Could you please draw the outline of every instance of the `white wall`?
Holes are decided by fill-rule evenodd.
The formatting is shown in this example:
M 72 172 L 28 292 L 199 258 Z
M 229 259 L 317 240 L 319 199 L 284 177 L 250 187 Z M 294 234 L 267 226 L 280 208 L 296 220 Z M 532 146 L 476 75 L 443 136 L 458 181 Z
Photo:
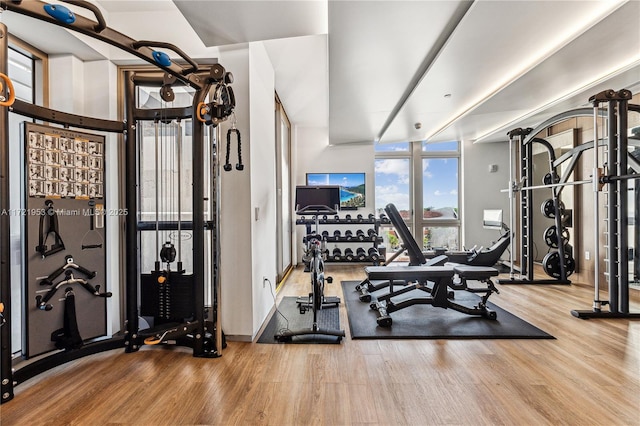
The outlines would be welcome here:
M 508 194 L 499 191 L 508 188 L 509 176 L 509 150 L 508 143 L 483 143 L 475 144 L 469 141 L 464 141 L 462 159 L 462 186 L 463 190 L 462 211 L 462 223 L 463 231 L 462 244 L 467 247 L 471 247 L 475 245 L 487 247 L 501 235 L 498 231 L 483 229 L 482 225 L 483 209 L 503 209 L 503 220 L 508 226 L 509 220 L 509 205 Z M 492 173 L 488 167 L 493 164 L 497 165 L 497 171 Z M 508 252 L 506 251 L 501 258 L 508 259 Z
M 84 115 L 84 106 L 85 102 L 84 89 L 84 66 L 83 62 L 73 55 L 57 55 L 49 57 L 49 90 L 50 100 L 49 107 L 56 110 L 80 115 Z
M 108 60 L 84 62 L 84 114 L 91 117 L 113 120 L 117 120 L 117 67 Z M 119 218 L 114 215 L 106 215 L 106 234 L 107 246 L 106 261 L 107 269 L 106 291 L 112 292 L 113 296 L 106 299 L 108 316 L 107 331 L 109 335 L 120 331 L 120 287 L 119 283 L 120 269 L 119 261 L 120 245 Z M 105 139 L 105 195 L 108 209 L 118 209 L 119 192 L 118 169 L 118 135 L 114 133 L 104 133 Z
M 250 283 L 252 288 L 253 310 L 252 337 L 254 337 L 274 305 L 272 293 L 275 293 L 276 277 L 276 243 L 275 232 L 277 228 L 276 219 L 276 156 L 275 133 L 275 76 L 272 64 L 262 43 L 252 43 L 249 48 L 250 121 L 250 145 L 242 146 L 250 146 L 251 204 L 251 225 L 252 279 Z M 265 288 L 262 277 L 268 278 L 270 283 Z
M 293 153 L 295 160 L 293 190 L 293 200 L 295 200 L 295 185 L 306 185 L 306 173 L 334 173 L 364 172 L 366 176 L 366 207 L 358 209 L 356 214 L 368 215 L 375 212 L 374 199 L 375 190 L 374 169 L 374 150 L 372 144 L 353 144 L 329 145 L 328 129 L 324 128 L 295 126 L 293 130 Z M 293 258 L 300 260 L 301 256 L 300 246 L 302 241 L 302 236 L 305 231 L 304 226 L 295 226 L 295 212 L 292 216 L 294 224 L 294 249 Z
M 251 247 L 251 169 L 252 165 L 251 156 L 250 109 L 249 67 L 249 54 L 248 47 L 224 51 L 218 61 L 228 70 L 232 72 L 235 80 L 233 87 L 236 100 L 236 110 L 237 126 L 242 136 L 243 160 L 245 164 L 245 171 L 221 172 L 220 235 L 221 254 L 220 259 L 222 326 L 224 333 L 231 339 L 237 338 L 242 339 L 253 335 L 252 302 L 252 267 L 253 257 Z M 226 122 L 222 126 L 222 136 L 219 161 L 224 162 L 226 146 L 226 136 L 230 123 Z
M 276 229 L 275 130 L 275 79 L 273 67 L 262 43 L 254 43 L 221 53 L 220 63 L 235 76 L 233 87 L 236 100 L 237 126 L 241 134 L 244 171 L 235 170 L 237 159 L 235 138 L 233 134 L 230 161 L 234 167 L 231 172 L 221 172 L 221 244 L 220 265 L 222 291 L 222 327 L 228 339 L 251 341 L 255 336 L 275 304 L 271 293 L 276 291 L 268 286 L 263 287 L 263 277 L 267 277 L 274 287 L 276 283 L 276 241 L 274 233 Z M 226 135 L 231 123 L 226 121 L 222 126 L 221 162 L 226 152 Z

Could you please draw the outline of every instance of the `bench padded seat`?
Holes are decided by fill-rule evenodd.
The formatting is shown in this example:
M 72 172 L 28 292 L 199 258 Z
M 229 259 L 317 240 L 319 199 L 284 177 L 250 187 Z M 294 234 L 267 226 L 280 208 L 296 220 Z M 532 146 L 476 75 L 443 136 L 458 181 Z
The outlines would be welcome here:
M 452 277 L 456 274 L 454 266 L 369 266 L 364 268 L 369 280 L 418 280 L 420 281 L 446 277 Z
M 486 279 L 490 277 L 499 275 L 499 271 L 495 268 L 491 267 L 480 266 L 458 265 L 454 265 L 453 268 L 455 272 L 462 278 L 469 280 L 477 280 Z

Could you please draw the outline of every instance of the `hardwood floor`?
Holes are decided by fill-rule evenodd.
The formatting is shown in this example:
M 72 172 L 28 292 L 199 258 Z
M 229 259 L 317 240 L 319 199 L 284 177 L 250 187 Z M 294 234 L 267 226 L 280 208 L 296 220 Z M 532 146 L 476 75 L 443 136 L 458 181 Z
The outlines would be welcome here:
M 496 304 L 557 337 L 553 340 L 350 340 L 345 306 L 340 306 L 340 320 L 348 335 L 340 345 L 291 345 L 230 342 L 221 359 L 194 359 L 189 348 L 146 347 L 132 355 L 116 350 L 86 357 L 49 371 L 16 387 L 15 400 L 0 406 L 1 426 L 14 425 L 67 424 L 108 425 L 129 424 L 160 425 L 204 424 L 281 425 L 318 424 L 341 425 L 438 425 L 443 424 L 568 425 L 640 425 L 640 320 L 581 320 L 570 316 L 570 309 L 590 309 L 592 288 L 575 283 L 570 286 L 498 286 L 502 293 L 490 299 Z M 326 294 L 341 295 L 340 281 L 363 279 L 362 266 L 329 265 L 326 269 L 335 279 Z M 292 273 L 278 297 L 308 293 L 308 278 L 299 268 Z M 640 311 L 640 292 L 632 291 L 633 309 Z

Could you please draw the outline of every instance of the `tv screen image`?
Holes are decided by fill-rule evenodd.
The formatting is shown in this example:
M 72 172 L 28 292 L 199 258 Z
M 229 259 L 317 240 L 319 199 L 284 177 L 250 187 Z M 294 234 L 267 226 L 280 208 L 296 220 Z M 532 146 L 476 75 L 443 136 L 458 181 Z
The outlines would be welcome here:
M 307 185 L 335 185 L 340 186 L 340 208 L 352 208 L 365 207 L 365 173 L 307 173 L 306 177 Z

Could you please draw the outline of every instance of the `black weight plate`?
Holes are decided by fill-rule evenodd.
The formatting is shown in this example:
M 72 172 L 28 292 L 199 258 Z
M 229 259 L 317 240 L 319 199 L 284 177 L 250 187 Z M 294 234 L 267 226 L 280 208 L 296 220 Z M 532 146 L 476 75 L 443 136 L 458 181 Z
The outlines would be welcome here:
M 541 212 L 545 217 L 550 218 L 555 218 L 555 211 L 554 200 L 552 199 L 546 199 L 541 205 Z M 565 209 L 564 204 L 561 200 L 559 203 L 560 214 L 562 215 Z
M 543 264 L 543 268 L 548 275 L 554 278 L 561 278 L 561 272 L 560 257 L 559 252 L 555 251 L 547 254 L 544 258 L 542 264 Z M 571 275 L 575 270 L 575 261 L 571 255 L 565 253 L 565 272 L 567 277 Z
M 544 230 L 543 238 L 546 244 L 551 248 L 558 248 L 558 235 L 557 230 L 555 225 L 552 225 Z M 564 246 L 568 243 L 570 236 L 569 232 L 567 228 L 562 228 L 562 242 Z
M 549 172 L 544 175 L 543 179 L 543 183 L 544 185 L 548 185 L 558 183 L 560 179 L 558 175 L 554 171 L 553 175 Z

